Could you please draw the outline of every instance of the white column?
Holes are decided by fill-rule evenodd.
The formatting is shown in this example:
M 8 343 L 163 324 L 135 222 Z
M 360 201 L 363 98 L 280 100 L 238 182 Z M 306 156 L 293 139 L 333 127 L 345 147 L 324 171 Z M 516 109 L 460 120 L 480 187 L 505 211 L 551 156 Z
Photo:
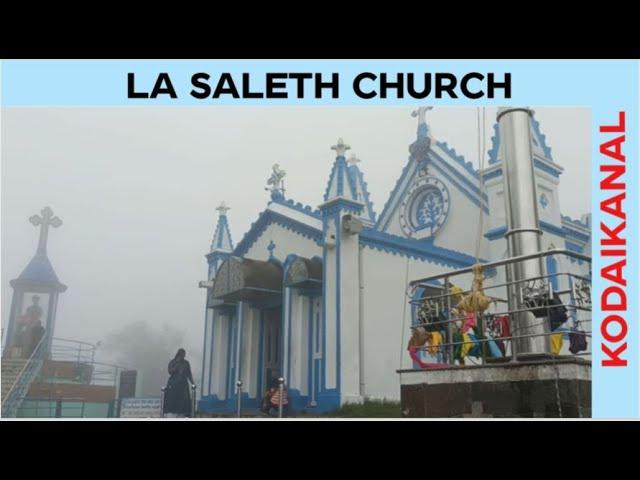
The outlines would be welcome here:
M 339 292 L 340 312 L 340 377 L 341 403 L 360 403 L 362 399 L 360 392 L 360 322 L 359 247 L 359 234 L 351 235 L 343 233 L 340 227 L 340 240 L 338 248 L 340 253 L 339 264 L 339 274 L 340 288 Z
M 298 390 L 304 396 L 307 391 L 307 378 L 306 374 L 308 358 L 307 354 L 308 346 L 308 328 L 307 328 L 309 313 L 308 299 L 304 296 L 300 294 L 298 290 L 294 289 L 291 294 L 292 316 L 291 314 L 290 351 L 290 358 L 289 387 Z
M 214 344 L 213 349 L 212 380 L 211 393 L 221 399 L 226 398 L 226 376 L 229 366 L 227 363 L 227 357 L 228 341 L 227 343 L 229 325 L 230 321 L 229 317 L 217 314 L 215 322 L 213 324 L 213 340 Z
M 290 327 L 292 318 L 291 317 L 292 313 L 291 298 L 291 288 L 285 286 L 283 304 L 283 323 L 284 321 L 282 340 L 283 338 L 282 347 L 282 368 L 283 376 L 287 385 L 289 385 L 290 381 L 289 363 L 290 355 L 289 347 L 291 331 Z
M 338 320 L 337 309 L 337 296 L 338 280 L 337 276 L 338 268 L 338 246 L 331 248 L 325 245 L 324 278 L 324 306 L 323 310 L 324 316 L 324 331 L 323 340 L 325 364 L 324 379 L 325 389 L 337 389 L 337 370 L 338 366 L 337 351 L 337 324 Z M 336 223 L 336 219 L 331 218 L 327 220 L 329 229 L 337 230 Z
M 243 319 L 245 307 L 245 303 L 241 301 L 242 302 L 238 302 L 236 319 L 237 325 L 236 345 L 235 374 L 235 380 L 233 388 L 236 388 L 237 381 L 242 379 L 240 375 L 242 366 L 241 363 L 241 349 L 242 345 L 243 325 Z
M 202 364 L 201 373 L 200 392 L 201 396 L 210 395 L 211 391 L 210 385 L 211 381 L 211 373 L 209 369 L 209 358 L 211 355 L 211 350 L 212 346 L 211 341 L 210 311 L 212 310 L 205 307 L 205 317 L 204 336 L 202 356 Z
M 259 324 L 260 310 L 245 305 L 245 310 L 242 328 L 241 374 L 240 378 L 243 383 L 243 392 L 248 393 L 250 397 L 256 397 L 257 393 L 259 349 Z

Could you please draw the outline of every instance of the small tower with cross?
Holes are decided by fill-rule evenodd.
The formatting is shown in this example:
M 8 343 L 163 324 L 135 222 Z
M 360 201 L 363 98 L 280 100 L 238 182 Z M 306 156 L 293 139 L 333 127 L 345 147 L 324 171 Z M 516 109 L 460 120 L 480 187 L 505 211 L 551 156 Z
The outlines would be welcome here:
M 28 221 L 39 228 L 39 241 L 35 255 L 19 276 L 10 282 L 13 289 L 13 294 L 5 341 L 4 356 L 28 357 L 35 352 L 35 348 L 44 355 L 48 354 L 54 333 L 59 294 L 68 288 L 60 282 L 47 255 L 47 248 L 48 236 L 50 227 L 57 228 L 62 225 L 62 220 L 55 215 L 50 207 L 46 207 L 41 210 L 40 215 L 33 215 Z M 35 338 L 36 332 L 40 332 L 40 338 Z

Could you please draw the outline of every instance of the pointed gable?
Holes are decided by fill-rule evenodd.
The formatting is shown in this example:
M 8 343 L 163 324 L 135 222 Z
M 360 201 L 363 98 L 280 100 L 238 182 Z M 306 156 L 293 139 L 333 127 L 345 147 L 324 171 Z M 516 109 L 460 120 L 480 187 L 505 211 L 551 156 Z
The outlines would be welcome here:
M 349 174 L 349 169 L 344 154 L 350 147 L 343 142 L 341 137 L 337 144 L 331 148 L 336 150 L 337 154 L 330 176 L 328 184 L 325 191 L 324 200 L 326 202 L 338 198 L 346 198 L 350 200 L 357 200 L 357 192 L 354 180 L 354 176 Z
M 216 209 L 219 213 L 218 221 L 214 233 L 210 250 L 211 252 L 218 251 L 230 252 L 233 250 L 233 246 L 227 216 L 227 212 L 229 209 L 223 201 L 222 204 Z
M 370 199 L 367 184 L 364 180 L 363 174 L 357 164 L 360 160 L 352 154 L 348 161 L 348 173 L 351 179 L 351 183 L 354 185 L 355 195 L 354 199 L 364 204 L 364 208 L 361 217 L 362 219 L 374 224 L 376 220 L 376 215 L 373 209 L 373 205 Z
M 419 126 L 417 139 L 410 147 L 410 157 L 378 219 L 376 230 L 415 239 L 432 238 L 443 227 L 448 215 L 450 203 L 454 201 L 465 203 L 464 210 L 472 211 L 481 208 L 488 214 L 487 197 L 480 190 L 479 172 L 468 162 L 445 143 L 437 141 L 429 135 L 429 130 L 425 123 Z M 457 203 L 457 210 L 461 208 L 463 204 Z

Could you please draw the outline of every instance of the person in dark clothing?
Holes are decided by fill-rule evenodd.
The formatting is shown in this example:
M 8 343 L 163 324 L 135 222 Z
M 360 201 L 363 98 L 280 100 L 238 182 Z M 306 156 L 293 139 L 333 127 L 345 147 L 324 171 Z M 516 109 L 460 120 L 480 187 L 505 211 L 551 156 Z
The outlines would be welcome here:
M 182 416 L 190 417 L 192 415 L 191 408 L 191 401 L 190 386 L 195 384 L 193 379 L 189 362 L 186 359 L 186 351 L 182 348 L 180 348 L 173 359 L 169 363 L 168 368 L 169 378 L 166 386 L 164 404 L 164 412 Z

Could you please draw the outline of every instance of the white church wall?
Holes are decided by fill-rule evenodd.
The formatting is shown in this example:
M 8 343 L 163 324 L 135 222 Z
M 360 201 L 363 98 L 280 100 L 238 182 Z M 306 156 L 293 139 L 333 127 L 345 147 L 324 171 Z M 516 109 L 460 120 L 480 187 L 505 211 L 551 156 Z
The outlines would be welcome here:
M 435 245 L 471 255 L 475 255 L 477 231 L 479 224 L 479 207 L 474 203 L 462 192 L 460 188 L 439 172 L 435 166 L 429 166 L 429 175 L 435 177 L 443 183 L 449 192 L 449 211 L 444 224 L 435 235 L 434 240 Z M 393 213 L 387 229 L 387 233 L 403 237 L 407 237 L 401 226 L 400 217 L 405 214 L 401 204 Z
M 450 204 L 448 217 L 440 231 L 435 234 L 434 245 L 475 256 L 477 238 L 478 234 L 483 235 L 483 232 L 479 232 L 479 223 L 480 207 L 473 203 L 461 192 L 445 178 L 440 179 L 449 188 Z
M 364 371 L 365 381 L 365 396 L 373 398 L 399 399 L 399 385 L 396 370 L 400 368 L 412 368 L 412 364 L 406 348 L 411 332 L 411 306 L 406 295 L 407 281 L 451 271 L 453 268 L 412 259 L 365 247 L 362 253 L 364 285 L 363 293 L 365 353 Z M 470 276 L 460 277 L 459 281 L 465 289 L 470 285 Z
M 271 241 L 275 243 L 274 256 L 283 262 L 289 254 L 295 254 L 303 257 L 310 258 L 314 256 L 322 256 L 322 248 L 309 238 L 287 229 L 278 224 L 271 223 L 264 231 L 243 257 L 258 260 L 269 260 L 269 252 L 268 247 Z

